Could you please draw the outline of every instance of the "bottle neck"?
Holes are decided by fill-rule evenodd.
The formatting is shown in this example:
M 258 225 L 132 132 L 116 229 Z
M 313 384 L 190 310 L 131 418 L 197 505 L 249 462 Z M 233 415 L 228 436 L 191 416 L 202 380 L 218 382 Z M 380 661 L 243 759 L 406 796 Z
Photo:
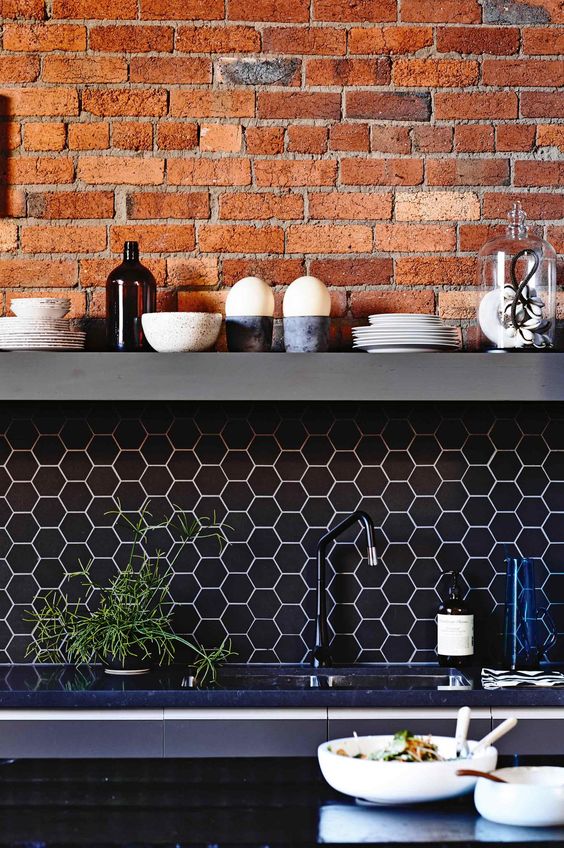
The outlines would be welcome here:
M 139 262 L 139 247 L 138 242 L 130 241 L 124 243 L 123 260 L 125 262 Z

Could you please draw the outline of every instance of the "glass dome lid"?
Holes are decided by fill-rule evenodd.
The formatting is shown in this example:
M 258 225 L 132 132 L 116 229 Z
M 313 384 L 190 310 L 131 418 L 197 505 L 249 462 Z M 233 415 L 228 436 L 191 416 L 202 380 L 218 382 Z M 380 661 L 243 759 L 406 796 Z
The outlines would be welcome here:
M 478 266 L 479 284 L 484 292 L 479 304 L 478 317 L 479 326 L 491 349 L 505 350 L 516 349 L 540 350 L 551 348 L 554 341 L 556 298 L 556 252 L 549 243 L 529 232 L 525 222 L 526 215 L 518 201 L 508 214 L 509 223 L 504 234 L 487 241 L 478 254 Z

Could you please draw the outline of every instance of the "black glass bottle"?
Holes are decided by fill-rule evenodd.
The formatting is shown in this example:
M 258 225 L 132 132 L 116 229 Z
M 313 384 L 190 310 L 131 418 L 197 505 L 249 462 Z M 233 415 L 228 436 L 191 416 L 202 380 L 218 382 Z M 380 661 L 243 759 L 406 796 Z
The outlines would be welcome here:
M 474 617 L 472 612 L 461 596 L 457 571 L 450 572 L 451 581 L 447 598 L 439 608 L 437 618 L 437 656 L 439 665 L 458 668 L 472 664 L 474 653 Z
M 123 262 L 108 275 L 106 286 L 106 304 L 107 344 L 109 350 L 127 352 L 150 350 L 143 333 L 141 317 L 145 312 L 156 312 L 156 282 L 151 272 L 139 262 L 139 244 L 133 240 L 124 243 Z

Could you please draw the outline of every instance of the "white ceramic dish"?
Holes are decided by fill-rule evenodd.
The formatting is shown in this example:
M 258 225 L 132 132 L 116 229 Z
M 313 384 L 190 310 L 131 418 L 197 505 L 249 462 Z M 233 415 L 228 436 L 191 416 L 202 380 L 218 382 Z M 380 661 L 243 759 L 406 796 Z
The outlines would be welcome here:
M 17 316 L 23 318 L 37 318 L 41 319 L 46 318 L 63 318 L 68 312 L 70 308 L 70 300 L 65 298 L 12 298 L 10 305 L 11 311 Z
M 379 314 L 372 314 L 368 316 L 371 323 L 378 321 L 409 320 L 428 321 L 437 322 L 442 320 L 439 316 L 421 313 L 381 313 Z
M 507 784 L 495 783 L 483 778 L 478 779 L 475 789 L 474 799 L 477 810 L 485 818 L 496 823 L 520 826 L 543 827 L 564 825 L 564 768 L 552 767 L 517 767 L 500 769 L 493 772 L 508 782 Z
M 419 330 L 411 331 L 387 331 L 367 333 L 354 333 L 353 336 L 360 339 L 385 338 L 407 338 L 418 337 L 444 339 L 448 340 L 458 338 L 457 334 L 453 333 L 446 333 L 441 331 L 431 332 L 426 332 Z
M 423 803 L 451 798 L 472 791 L 477 778 L 456 776 L 456 771 L 466 765 L 478 770 L 491 771 L 497 763 L 497 750 L 490 746 L 470 760 L 455 759 L 455 739 L 451 737 L 433 736 L 432 741 L 438 745 L 439 753 L 446 760 L 435 762 L 411 763 L 354 759 L 357 753 L 370 754 L 387 746 L 393 737 L 389 735 L 352 737 L 328 741 L 318 747 L 319 764 L 324 777 L 333 788 L 347 795 L 376 804 L 389 805 Z M 346 757 L 334 753 L 342 747 L 350 756 Z M 470 751 L 477 745 L 477 741 L 468 741 Z
M 142 316 L 142 326 L 149 344 L 156 352 L 199 352 L 209 350 L 215 345 L 221 328 L 222 318 L 221 313 L 187 312 L 159 312 L 157 313 L 147 313 Z

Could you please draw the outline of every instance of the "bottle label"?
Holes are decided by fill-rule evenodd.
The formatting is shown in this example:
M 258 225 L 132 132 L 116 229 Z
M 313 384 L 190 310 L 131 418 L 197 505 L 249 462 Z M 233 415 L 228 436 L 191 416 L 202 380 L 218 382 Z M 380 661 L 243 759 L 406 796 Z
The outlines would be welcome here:
M 473 637 L 474 625 L 474 615 L 452 615 L 440 614 L 437 616 L 438 622 L 438 638 L 437 653 L 442 656 L 471 656 L 474 652 L 474 641 Z

